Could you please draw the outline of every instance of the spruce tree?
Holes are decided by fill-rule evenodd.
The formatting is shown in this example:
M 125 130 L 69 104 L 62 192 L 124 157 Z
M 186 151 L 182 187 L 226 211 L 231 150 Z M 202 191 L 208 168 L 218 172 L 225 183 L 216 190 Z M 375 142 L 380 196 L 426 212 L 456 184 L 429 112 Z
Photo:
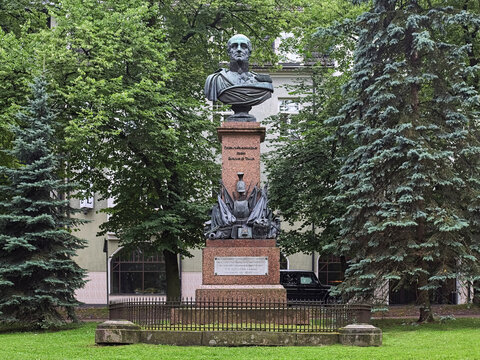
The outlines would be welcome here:
M 63 323 L 59 308 L 65 308 L 69 317 L 74 319 L 74 306 L 78 304 L 74 297 L 74 291 L 84 285 L 84 271 L 73 261 L 76 251 L 84 246 L 83 242 L 71 234 L 70 228 L 76 223 L 69 215 L 71 211 L 68 200 L 64 199 L 64 195 L 71 191 L 73 187 L 58 176 L 59 158 L 54 152 L 55 147 L 53 126 L 55 117 L 47 102 L 46 82 L 42 76 L 35 79 L 32 85 L 32 98 L 28 103 L 24 113 L 19 113 L 18 118 L 19 125 L 13 129 L 15 136 L 13 150 L 6 151 L 18 161 L 16 168 L 0 167 L 0 176 L 2 180 L 0 191 L 6 196 L 7 200 L 0 202 L 0 321 L 9 323 L 16 322 L 35 328 L 49 328 Z
M 339 288 L 345 296 L 361 300 L 375 301 L 379 289 L 389 283 L 401 285 L 410 284 L 417 287 L 421 321 L 431 320 L 430 295 L 449 279 L 478 279 L 479 246 L 476 237 L 478 233 L 480 185 L 478 113 L 479 99 L 476 90 L 468 85 L 469 79 L 479 68 L 468 64 L 468 47 L 461 47 L 453 41 L 452 34 L 461 33 L 464 27 L 477 26 L 479 18 L 467 12 L 444 6 L 442 1 L 400 0 L 374 0 L 371 11 L 365 13 L 356 20 L 360 33 L 357 45 L 352 79 L 344 89 L 348 100 L 336 119 L 344 136 L 352 136 L 359 146 L 346 157 L 337 186 L 339 193 L 337 200 L 348 203 L 347 211 L 336 222 L 342 228 L 335 249 L 351 258 L 345 281 Z

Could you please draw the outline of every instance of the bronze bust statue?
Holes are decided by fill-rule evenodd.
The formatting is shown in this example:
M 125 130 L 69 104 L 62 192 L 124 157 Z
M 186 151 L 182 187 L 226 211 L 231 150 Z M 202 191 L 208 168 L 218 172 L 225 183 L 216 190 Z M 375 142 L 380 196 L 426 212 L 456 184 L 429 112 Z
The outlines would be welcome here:
M 255 117 L 248 114 L 252 106 L 260 104 L 272 96 L 273 88 L 272 81 L 269 75 L 263 75 L 248 71 L 249 63 L 249 59 L 252 49 L 251 41 L 244 35 L 238 34 L 230 38 L 227 44 L 227 49 L 230 59 L 230 64 L 229 69 L 219 69 L 215 73 L 208 76 L 205 85 L 205 94 L 208 100 L 214 101 L 218 100 L 225 104 L 232 105 L 234 114 L 227 118 L 227 121 L 255 121 Z

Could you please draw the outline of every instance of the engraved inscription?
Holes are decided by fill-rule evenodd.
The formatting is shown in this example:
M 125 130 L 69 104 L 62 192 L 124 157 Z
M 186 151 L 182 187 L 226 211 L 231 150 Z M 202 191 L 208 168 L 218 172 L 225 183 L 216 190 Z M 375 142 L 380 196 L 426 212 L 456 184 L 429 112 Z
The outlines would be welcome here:
M 255 146 L 233 146 L 235 147 L 229 146 L 224 146 L 224 149 L 227 150 L 257 150 L 257 147 Z
M 215 257 L 214 262 L 214 273 L 219 276 L 226 275 L 268 275 L 268 257 L 255 257 L 249 256 L 247 257 Z
M 224 154 L 224 158 L 230 161 L 255 161 L 255 155 L 258 148 L 257 146 L 224 146 L 225 153 Z

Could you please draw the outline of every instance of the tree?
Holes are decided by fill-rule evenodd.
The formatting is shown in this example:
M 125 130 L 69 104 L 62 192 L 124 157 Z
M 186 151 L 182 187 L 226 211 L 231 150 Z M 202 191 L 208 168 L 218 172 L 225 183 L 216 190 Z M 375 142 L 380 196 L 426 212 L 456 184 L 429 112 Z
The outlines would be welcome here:
M 139 0 L 105 1 L 66 0 L 52 10 L 58 23 L 52 31 L 42 33 L 44 48 L 36 50 L 36 57 L 44 59 L 54 88 L 58 89 L 55 97 L 65 129 L 71 176 L 80 182 L 84 189 L 90 189 L 115 200 L 108 222 L 103 225 L 103 231 L 114 231 L 119 237 L 123 246 L 141 247 L 148 252 L 163 252 L 166 261 L 168 298 L 180 296 L 177 254 L 189 256 L 188 249 L 203 244 L 203 223 L 211 206 L 212 188 L 218 184 L 219 167 L 215 162 L 216 147 L 215 128 L 218 124 L 211 121 L 205 108 L 203 85 L 207 74 L 216 70 L 228 36 L 236 32 L 244 32 L 251 36 L 254 43 L 267 45 L 269 51 L 261 51 L 267 46 L 256 46 L 255 61 L 272 59 L 271 42 L 286 26 L 285 19 L 294 17 L 290 11 L 295 5 L 282 1 L 266 1 L 250 0 L 245 2 L 225 1 L 206 4 L 202 1 L 170 1 L 158 2 Z
M 269 184 L 269 200 L 274 208 L 280 210 L 283 220 L 292 225 L 290 230 L 282 232 L 279 238 L 280 245 L 285 253 L 322 251 L 323 246 L 330 244 L 338 233 L 338 227 L 331 224 L 333 219 L 338 216 L 343 208 L 342 204 L 332 201 L 332 191 L 341 165 L 338 152 L 344 153 L 348 147 L 345 143 L 340 147 L 335 136 L 336 128 L 324 122 L 338 109 L 340 103 L 338 87 L 332 84 L 340 84 L 344 78 L 332 77 L 334 69 L 330 68 L 323 69 L 319 68 L 312 76 L 316 78 L 314 94 L 306 95 L 302 90 L 294 93 L 301 97 L 299 103 L 305 106 L 297 115 L 280 114 L 272 118 L 272 132 L 277 135 L 273 142 L 274 147 L 268 154 L 267 165 Z
M 47 16 L 43 2 L 38 0 L 19 0 L 15 1 L 1 1 L 0 6 L 0 148 L 4 149 L 12 146 L 13 135 L 10 129 L 16 122 L 15 115 L 24 104 L 30 90 L 29 85 L 33 80 L 32 70 L 35 66 L 32 62 L 32 55 L 35 50 L 35 39 L 38 33 L 47 28 Z M 14 160 L 6 154 L 0 153 L 0 165 L 11 166 Z
M 480 24 L 476 21 L 470 21 L 462 26 L 460 31 L 450 34 L 452 41 L 462 45 L 467 46 L 468 63 L 472 68 L 480 63 Z M 461 1 L 449 1 L 449 5 L 456 8 L 459 11 L 463 10 L 462 15 L 471 18 L 479 17 L 480 12 L 480 5 L 478 2 L 470 0 L 463 0 Z M 480 90 L 480 79 L 477 71 L 468 77 L 466 81 L 475 88 L 478 93 Z M 480 291 L 475 291 L 473 298 L 473 302 L 480 305 Z M 471 285 L 475 288 L 480 290 L 480 282 L 478 281 Z M 467 286 L 471 286 L 468 283 Z
M 267 162 L 270 202 L 272 206 L 281 211 L 283 221 L 287 221 L 291 226 L 290 231 L 283 230 L 279 238 L 280 245 L 285 253 L 290 254 L 301 251 L 326 253 L 330 252 L 326 247 L 337 237 L 339 228 L 331 222 L 342 213 L 345 205 L 333 199 L 334 187 L 341 165 L 341 158 L 352 146 L 351 141 L 339 142 L 336 135 L 337 127 L 326 121 L 337 113 L 342 103 L 341 87 L 350 77 L 356 35 L 352 20 L 363 11 L 362 7 L 354 6 L 348 1 L 337 1 L 312 3 L 308 5 L 309 11 L 304 13 L 299 25 L 294 31 L 296 36 L 288 39 L 284 44 L 286 49 L 302 55 L 306 62 L 303 81 L 298 81 L 289 87 L 291 96 L 298 96 L 297 102 L 301 108 L 298 114 L 282 114 L 272 117 L 273 150 L 269 152 Z
M 32 97 L 24 113 L 18 114 L 18 121 L 21 125 L 14 128 L 15 137 L 13 150 L 6 151 L 18 161 L 15 167 L 0 167 L 0 176 L 6 179 L 6 185 L 0 186 L 0 192 L 7 194 L 7 200 L 0 202 L 0 269 L 0 322 L 18 322 L 36 328 L 48 328 L 65 323 L 57 308 L 64 307 L 71 318 L 75 320 L 74 307 L 78 304 L 74 296 L 74 291 L 84 285 L 84 272 L 73 260 L 77 250 L 83 247 L 83 242 L 71 234 L 71 228 L 77 222 L 69 216 L 71 211 L 68 200 L 61 197 L 73 189 L 71 184 L 58 177 L 59 158 L 55 153 L 54 133 L 52 127 L 55 117 L 48 104 L 47 83 L 43 77 L 38 77 L 32 85 Z
M 402 0 L 383 1 L 375 0 L 370 10 L 357 19 L 360 35 L 356 49 L 352 79 L 343 90 L 348 100 L 335 120 L 340 124 L 344 136 L 353 135 L 358 147 L 346 157 L 336 189 L 339 194 L 335 199 L 349 204 L 347 210 L 336 222 L 341 228 L 340 235 L 336 242 L 336 250 L 351 257 L 345 280 L 339 287 L 343 294 L 358 299 L 373 301 L 376 296 L 375 290 L 393 280 L 398 282 L 398 287 L 408 283 L 416 285 L 419 291 L 420 321 L 431 321 L 430 294 L 448 280 L 461 277 L 478 278 L 479 247 L 474 235 L 478 233 L 479 168 L 478 93 L 467 82 L 479 68 L 468 63 L 468 47 L 459 45 L 448 35 L 461 32 L 464 27 L 476 26 L 479 17 L 460 10 L 427 1 Z

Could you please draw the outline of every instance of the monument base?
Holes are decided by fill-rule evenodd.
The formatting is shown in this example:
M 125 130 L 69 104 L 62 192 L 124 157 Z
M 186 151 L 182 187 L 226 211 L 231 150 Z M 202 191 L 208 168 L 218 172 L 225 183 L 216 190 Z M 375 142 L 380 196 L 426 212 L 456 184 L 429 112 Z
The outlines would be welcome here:
M 253 303 L 257 302 L 265 304 L 272 303 L 287 303 L 286 289 L 281 285 L 203 285 L 196 290 L 196 301 L 209 301 L 228 302 L 226 301 L 241 302 L 243 301 Z
M 202 285 L 280 285 L 280 268 L 279 264 L 280 256 L 280 249 L 274 246 L 267 246 L 273 244 L 273 241 L 265 241 L 263 245 L 261 240 L 252 240 L 250 247 L 247 240 L 215 240 L 210 242 L 202 252 Z
M 280 283 L 280 249 L 276 247 L 276 241 L 272 239 L 219 239 L 215 240 L 207 240 L 207 245 L 202 252 L 202 286 L 196 290 L 196 301 L 239 301 L 269 303 L 286 303 L 286 290 Z

